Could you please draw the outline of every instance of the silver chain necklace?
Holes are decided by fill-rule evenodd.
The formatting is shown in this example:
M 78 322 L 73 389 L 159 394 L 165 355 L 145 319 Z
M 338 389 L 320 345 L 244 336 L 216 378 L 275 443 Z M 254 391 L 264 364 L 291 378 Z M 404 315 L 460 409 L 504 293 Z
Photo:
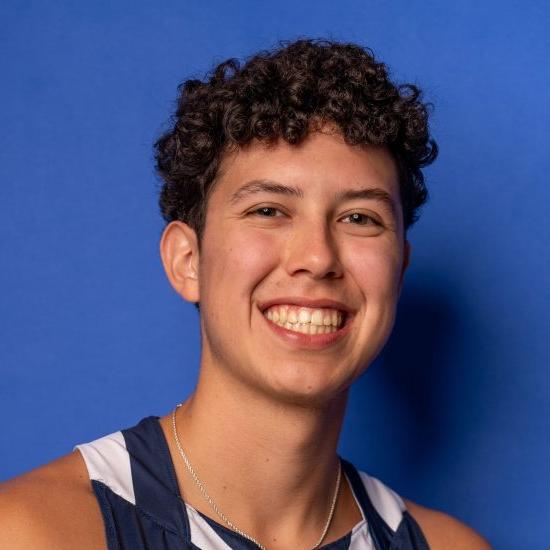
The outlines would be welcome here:
M 183 405 L 180 402 L 174 409 L 172 413 L 172 425 L 175 442 L 179 452 L 189 472 L 206 500 L 214 511 L 223 521 L 228 527 L 242 536 L 255 544 L 262 550 L 266 550 L 266 547 L 249 535 L 239 529 L 227 518 L 208 494 L 204 485 L 200 480 L 191 465 L 189 460 L 182 447 L 178 435 L 176 425 L 176 410 Z M 321 536 L 316 544 L 313 548 L 313 550 L 317 549 L 321 544 L 326 535 L 333 517 L 341 480 L 341 462 L 339 459 L 338 464 L 338 470 L 336 488 L 334 493 L 328 518 Z

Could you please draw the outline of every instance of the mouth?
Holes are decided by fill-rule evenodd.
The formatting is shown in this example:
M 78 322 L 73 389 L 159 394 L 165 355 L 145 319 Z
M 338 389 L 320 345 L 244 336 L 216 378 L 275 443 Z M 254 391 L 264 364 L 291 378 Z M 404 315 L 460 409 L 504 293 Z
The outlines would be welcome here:
M 312 307 L 300 306 L 292 304 L 276 304 L 266 308 L 262 312 L 265 317 L 274 324 L 289 331 L 309 335 L 319 335 L 336 333 L 344 327 L 350 317 L 349 313 L 344 310 L 331 307 Z
M 259 303 L 258 307 L 272 333 L 281 341 L 292 348 L 318 350 L 327 349 L 343 341 L 352 329 L 352 323 L 355 316 L 355 309 L 342 302 L 329 299 L 316 299 L 290 296 L 292 297 L 282 297 Z

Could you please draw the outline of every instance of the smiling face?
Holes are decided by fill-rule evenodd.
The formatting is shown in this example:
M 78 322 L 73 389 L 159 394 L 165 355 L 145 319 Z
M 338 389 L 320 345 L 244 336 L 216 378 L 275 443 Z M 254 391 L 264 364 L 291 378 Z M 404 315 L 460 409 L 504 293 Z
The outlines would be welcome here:
M 234 379 L 278 399 L 296 403 L 323 402 L 345 390 L 377 356 L 392 330 L 402 277 L 408 261 L 409 245 L 404 239 L 403 221 L 396 164 L 385 148 L 348 146 L 339 135 L 314 132 L 296 147 L 281 141 L 269 146 L 256 142 L 227 156 L 209 199 L 198 264 L 198 283 L 195 298 L 201 302 L 202 361 Z

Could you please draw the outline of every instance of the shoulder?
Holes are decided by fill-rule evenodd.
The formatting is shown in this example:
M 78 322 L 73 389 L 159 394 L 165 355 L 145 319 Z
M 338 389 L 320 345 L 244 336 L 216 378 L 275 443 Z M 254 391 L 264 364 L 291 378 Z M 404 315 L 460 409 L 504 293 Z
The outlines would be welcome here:
M 7 482 L 0 484 L 0 547 L 16 550 L 26 548 L 56 549 L 61 550 L 67 548 L 92 549 L 105 548 L 102 517 L 90 484 L 85 464 L 79 452 L 76 451 L 48 464 Z
M 455 518 L 443 512 L 427 508 L 408 500 L 403 499 L 406 509 L 419 525 L 427 540 L 431 550 L 491 550 L 492 547 L 485 538 L 468 526 Z

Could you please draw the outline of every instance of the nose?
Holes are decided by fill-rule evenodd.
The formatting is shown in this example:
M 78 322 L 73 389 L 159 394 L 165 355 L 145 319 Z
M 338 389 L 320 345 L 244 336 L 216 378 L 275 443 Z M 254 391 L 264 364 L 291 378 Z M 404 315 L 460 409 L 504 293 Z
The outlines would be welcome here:
M 296 226 L 286 246 L 286 269 L 291 276 L 300 273 L 304 273 L 315 279 L 332 279 L 341 277 L 343 271 L 339 255 L 338 245 L 326 223 L 306 223 Z

